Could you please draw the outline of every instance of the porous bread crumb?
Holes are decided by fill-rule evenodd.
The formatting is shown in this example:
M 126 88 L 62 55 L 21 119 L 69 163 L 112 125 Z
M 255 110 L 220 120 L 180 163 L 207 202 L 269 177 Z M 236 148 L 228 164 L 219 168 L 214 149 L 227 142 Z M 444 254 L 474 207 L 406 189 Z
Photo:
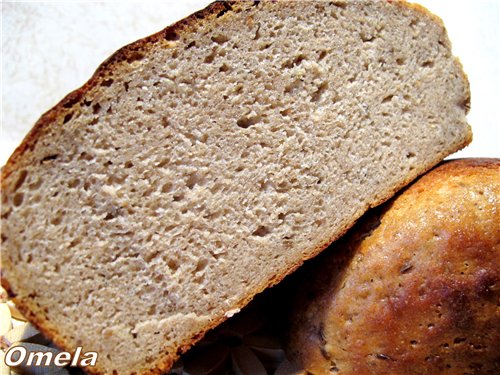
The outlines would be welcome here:
M 244 2 L 234 4 L 218 3 L 156 35 L 122 49 L 101 66 L 89 83 L 43 116 L 3 170 L 2 220 L 3 280 L 28 318 L 59 345 L 70 350 L 78 346 L 100 353 L 97 367 L 87 369 L 94 373 L 141 373 L 168 369 L 178 355 L 225 318 L 225 312 L 243 307 L 255 294 L 279 280 L 339 236 L 369 207 L 384 201 L 400 187 L 470 141 L 470 131 L 465 119 L 469 101 L 468 85 L 459 63 L 450 53 L 450 45 L 441 22 L 422 10 L 404 4 L 384 2 Z

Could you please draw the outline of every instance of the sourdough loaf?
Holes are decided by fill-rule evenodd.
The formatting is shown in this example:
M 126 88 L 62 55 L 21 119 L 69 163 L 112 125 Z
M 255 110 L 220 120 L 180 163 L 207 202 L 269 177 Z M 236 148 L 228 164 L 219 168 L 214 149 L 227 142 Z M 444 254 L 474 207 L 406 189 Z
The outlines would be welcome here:
M 311 278 L 298 302 L 289 341 L 289 356 L 312 374 L 499 374 L 500 314 L 498 310 L 500 271 L 500 159 L 464 159 L 445 163 L 427 174 L 378 212 L 373 212 L 363 219 L 361 224 L 323 253 L 308 273 Z
M 266 2 L 219 2 L 151 36 L 123 48 L 101 65 L 89 82 L 42 116 L 2 170 L 2 281 L 20 308 L 37 327 L 64 349 L 99 352 L 98 366 L 86 369 L 92 373 L 156 373 L 168 369 L 176 358 L 213 327 L 240 310 L 255 294 L 281 279 L 346 231 L 366 210 L 390 197 L 396 190 L 472 140 L 465 117 L 469 102 L 469 88 L 460 64 L 451 54 L 449 41 L 441 21 L 420 7 L 397 2 Z

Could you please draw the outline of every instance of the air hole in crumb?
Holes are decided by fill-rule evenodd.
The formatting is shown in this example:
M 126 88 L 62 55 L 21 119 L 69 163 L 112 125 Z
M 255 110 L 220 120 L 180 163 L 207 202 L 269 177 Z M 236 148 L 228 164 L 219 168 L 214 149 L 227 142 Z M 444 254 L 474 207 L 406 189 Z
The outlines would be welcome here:
M 258 123 L 261 121 L 261 116 L 257 115 L 258 116 L 248 117 L 244 117 L 237 120 L 237 126 L 238 126 L 245 129 Z
M 211 37 L 211 40 L 216 43 L 219 44 L 223 44 L 229 40 L 229 37 L 225 35 L 221 34 L 217 35 L 215 35 Z
M 382 104 L 390 102 L 393 99 L 394 95 L 389 95 L 385 97 L 384 97 L 382 101 Z
M 356 80 L 357 76 L 358 75 L 354 75 L 354 76 L 348 78 L 347 81 L 350 83 L 352 83 Z
M 14 192 L 18 190 L 22 185 L 25 181 L 28 174 L 29 173 L 25 170 L 21 170 L 21 171 L 17 180 L 14 187 Z
M 297 55 L 293 61 L 293 66 L 297 66 L 302 63 L 302 60 L 303 62 L 306 58 L 306 55 L 302 54 Z
M 56 216 L 55 218 L 51 219 L 50 223 L 55 226 L 60 225 L 62 221 L 62 217 L 60 216 Z
M 127 57 L 127 62 L 129 63 L 133 63 L 133 62 L 142 60 L 144 58 L 145 54 L 139 51 L 133 51 L 131 55 Z
M 75 239 L 71 241 L 69 245 L 69 248 L 75 247 L 77 245 L 82 241 L 79 239 Z
M 163 128 L 165 128 L 169 126 L 170 124 L 170 120 L 169 122 L 168 118 L 164 117 L 161 120 L 161 124 Z
M 163 193 L 167 193 L 172 192 L 173 186 L 171 183 L 168 182 L 163 185 L 161 190 Z
M 220 66 L 219 71 L 220 72 L 227 72 L 231 69 L 230 68 L 226 63 L 224 63 Z
M 63 123 L 64 124 L 71 120 L 71 119 L 73 115 L 72 111 L 71 113 L 66 114 L 64 118 Z
M 261 28 L 260 23 L 257 27 L 253 40 L 257 40 L 260 39 L 261 36 L 260 31 L 260 26 Z
M 185 48 L 186 50 L 196 46 L 196 42 L 194 41 L 190 42 Z
M 298 54 L 293 60 L 289 60 L 284 63 L 281 68 L 284 69 L 289 69 L 299 65 L 306 59 L 306 55 L 302 54 Z
M 324 50 L 320 52 L 318 57 L 318 61 L 320 61 L 326 57 L 327 53 L 328 52 Z
M 195 273 L 203 271 L 206 267 L 208 263 L 209 262 L 205 259 L 199 259 L 195 269 Z
M 432 61 L 425 61 L 421 66 L 425 68 L 430 68 L 434 66 L 434 62 Z
M 311 101 L 313 102 L 319 102 L 324 92 L 327 90 L 328 86 L 328 82 L 324 82 L 320 84 L 317 89 L 311 96 Z
M 285 117 L 290 115 L 291 114 L 291 110 L 290 108 L 286 108 L 286 109 L 280 111 L 280 114 Z
M 54 155 L 49 155 L 45 157 L 41 160 L 41 163 L 47 162 L 48 161 L 55 160 L 60 156 L 57 154 L 52 154 Z
M 174 31 L 170 29 L 165 32 L 165 39 L 168 41 L 176 41 L 180 39 L 179 35 Z
M 133 167 L 134 165 L 131 161 L 127 161 L 124 165 L 124 167 L 128 169 Z
M 368 42 L 372 42 L 375 38 L 375 36 L 368 34 L 363 33 L 360 35 L 362 42 L 366 43 Z
M 195 185 L 203 185 L 204 181 L 204 177 L 199 174 L 195 172 L 196 173 L 192 173 L 188 178 L 186 182 L 186 184 L 189 189 L 193 189 Z
M 97 114 L 99 113 L 101 109 L 101 105 L 98 103 L 97 103 L 92 106 L 93 112 L 93 114 Z
M 43 179 L 39 177 L 38 178 L 36 181 L 36 182 L 30 184 L 29 187 L 30 190 L 38 190 L 41 186 L 43 183 Z
M 182 194 L 177 194 L 179 195 L 174 195 L 173 197 L 173 201 L 176 202 L 177 202 L 181 201 L 184 197 L 184 195 Z
M 113 84 L 114 80 L 110 78 L 109 79 L 103 80 L 100 85 L 104 87 L 109 87 Z
M 328 5 L 337 7 L 343 9 L 344 9 L 348 6 L 347 5 L 346 1 L 341 1 L 341 0 L 339 1 L 332 1 L 328 3 Z
M 217 50 L 215 48 L 209 55 L 205 57 L 204 62 L 209 64 L 213 62 L 217 54 Z
M 170 259 L 167 263 L 168 268 L 172 271 L 174 272 L 178 270 L 179 266 L 179 264 L 176 260 Z
M 285 87 L 284 92 L 285 94 L 289 94 L 294 92 L 296 90 L 301 87 L 302 83 L 303 82 L 299 79 L 297 79 L 290 84 Z
M 260 226 L 251 234 L 254 236 L 263 237 L 269 234 L 270 232 L 269 228 L 264 226 Z
M 73 179 L 68 182 L 68 186 L 69 188 L 73 188 L 77 187 L 80 183 L 80 180 L 76 178 L 74 179 Z
M 114 219 L 116 217 L 114 213 L 110 212 L 108 212 L 104 218 L 105 221 L 108 221 Z
M 78 160 L 83 160 L 90 161 L 94 159 L 94 156 L 89 154 L 85 152 L 82 152 L 79 157 Z
M 403 58 L 397 58 L 396 61 L 397 65 L 403 65 L 405 63 L 405 59 Z
M 407 153 L 406 158 L 411 159 L 409 158 L 413 158 L 417 155 L 415 153 L 410 151 L 410 152 Z
M 454 339 L 454 344 L 459 344 L 466 341 L 466 338 L 460 337 L 458 337 Z
M 148 310 L 147 314 L 150 315 L 150 316 L 155 314 L 156 312 L 156 307 L 155 305 L 151 305 Z
M 265 50 L 269 48 L 270 46 L 271 48 L 272 43 L 271 43 L 267 42 L 269 43 L 264 43 L 259 46 L 259 50 Z
M 220 3 L 226 8 L 222 10 L 217 14 L 217 16 L 215 17 L 219 18 L 221 17 L 228 12 L 232 10 L 232 6 L 228 3 L 224 2 Z
M 24 194 L 22 193 L 16 193 L 13 198 L 13 202 L 14 206 L 18 207 L 18 206 L 22 205 L 24 198 Z
M 264 180 L 266 181 L 262 181 L 260 185 L 260 191 L 271 192 L 275 191 L 276 189 L 276 188 L 273 182 L 269 180 Z
M 64 108 L 70 108 L 77 103 L 80 99 L 81 98 L 77 95 L 71 95 L 70 97 L 65 100 L 67 100 L 63 105 Z

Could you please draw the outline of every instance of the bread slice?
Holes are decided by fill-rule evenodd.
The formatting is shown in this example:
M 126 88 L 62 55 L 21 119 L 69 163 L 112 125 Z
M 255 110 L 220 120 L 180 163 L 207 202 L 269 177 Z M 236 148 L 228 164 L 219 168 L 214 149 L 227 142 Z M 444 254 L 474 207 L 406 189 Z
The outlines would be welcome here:
M 73 351 L 77 346 L 99 353 L 98 366 L 86 369 L 92 373 L 156 373 L 168 369 L 175 359 L 207 331 L 238 311 L 257 293 L 283 278 L 346 231 L 369 207 L 379 204 L 419 174 L 470 142 L 471 134 L 465 118 L 469 103 L 469 86 L 459 63 L 452 55 L 442 22 L 421 8 L 397 2 L 264 2 L 216 3 L 154 35 L 123 48 L 101 65 L 89 82 L 44 114 L 2 170 L 2 279 L 27 317 L 43 332 L 63 348 Z
M 308 280 L 298 295 L 289 336 L 289 358 L 310 374 L 464 374 L 498 374 L 499 370 L 500 315 L 498 305 L 500 290 L 497 286 L 500 276 L 500 159 L 478 159 L 449 160 L 422 177 L 380 210 L 376 209 L 363 217 L 359 224 L 300 271 L 302 277 Z

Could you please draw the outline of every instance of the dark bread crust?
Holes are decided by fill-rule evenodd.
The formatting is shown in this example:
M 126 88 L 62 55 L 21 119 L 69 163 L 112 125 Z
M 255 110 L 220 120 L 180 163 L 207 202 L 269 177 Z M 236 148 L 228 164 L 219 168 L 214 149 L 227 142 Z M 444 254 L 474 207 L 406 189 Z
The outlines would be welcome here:
M 95 88 L 115 74 L 119 74 L 124 62 L 133 61 L 139 54 L 145 54 L 156 45 L 163 43 L 167 45 L 173 40 L 177 39 L 179 35 L 196 32 L 198 25 L 219 17 L 226 17 L 230 23 L 231 12 L 254 6 L 252 2 L 215 2 L 204 9 L 176 23 L 157 33 L 128 45 L 119 50 L 99 66 L 93 76 L 81 87 L 68 95 L 52 109 L 43 114 L 2 169 L 2 191 L 6 196 L 12 191 L 16 182 L 13 173 L 34 162 L 34 152 L 39 141 L 44 139 L 50 132 L 62 124 L 65 117 L 82 106 L 86 96 L 91 94 Z M 43 333 L 61 347 L 70 350 L 69 346 L 58 333 L 55 326 L 37 311 L 37 307 L 15 297 L 15 292 L 9 287 L 9 281 L 2 277 L 2 284 L 14 298 L 20 309 Z M 338 232 L 322 240 L 322 244 L 314 249 L 304 250 L 304 256 L 301 262 L 292 264 L 280 274 L 276 274 L 273 279 L 255 289 L 253 295 L 277 283 L 300 266 L 302 262 L 318 254 L 332 242 L 341 236 L 349 229 L 350 225 L 347 225 Z M 206 330 L 216 326 L 227 318 L 223 317 L 212 321 L 210 325 L 187 341 L 182 344 L 177 353 L 169 353 L 163 358 L 159 358 L 156 364 L 156 368 L 147 373 L 158 374 L 170 368 L 177 357 L 201 338 Z M 410 182 L 416 177 L 429 169 L 449 154 L 448 150 L 439 155 L 428 165 L 422 165 L 414 169 L 407 179 L 392 191 L 380 197 L 370 207 L 376 206 L 388 199 L 398 190 Z M 397 6 L 410 7 L 432 18 L 437 22 L 442 25 L 441 21 L 423 8 L 397 1 Z M 244 307 L 254 296 L 249 295 L 238 303 L 237 307 Z M 454 151 L 461 149 L 471 142 L 472 135 L 469 131 L 469 136 Z M 98 367 L 85 369 L 91 373 L 99 374 L 105 371 Z M 369 206 L 354 215 L 353 222 L 359 218 Z M 467 99 L 463 106 L 468 108 Z
M 314 374 L 328 374 L 333 366 L 341 373 L 417 373 L 422 374 L 445 373 L 498 373 L 498 352 L 500 316 L 497 310 L 500 249 L 499 205 L 500 193 L 500 159 L 464 159 L 445 162 L 421 178 L 386 205 L 364 217 L 359 225 L 319 257 L 307 274 L 313 278 L 297 302 L 289 345 L 289 354 L 299 364 Z

